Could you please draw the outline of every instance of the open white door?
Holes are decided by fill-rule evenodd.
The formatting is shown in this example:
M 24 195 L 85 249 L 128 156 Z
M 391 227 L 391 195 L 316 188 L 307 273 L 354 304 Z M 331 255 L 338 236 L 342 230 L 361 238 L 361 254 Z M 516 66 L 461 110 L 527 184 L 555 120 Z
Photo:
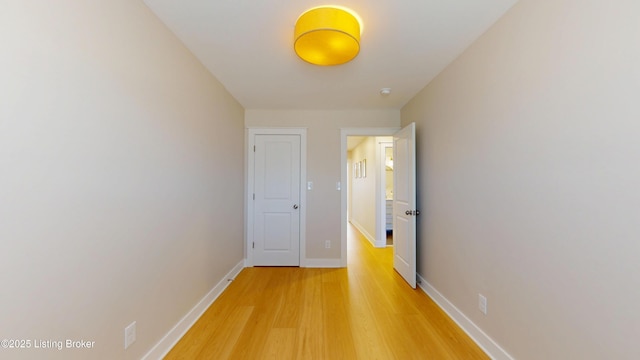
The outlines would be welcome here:
M 393 206 L 393 232 L 394 254 L 394 268 L 407 282 L 412 288 L 416 289 L 416 217 L 419 213 L 416 209 L 416 186 L 415 163 L 415 123 L 411 123 L 395 134 L 393 140 L 394 191 Z

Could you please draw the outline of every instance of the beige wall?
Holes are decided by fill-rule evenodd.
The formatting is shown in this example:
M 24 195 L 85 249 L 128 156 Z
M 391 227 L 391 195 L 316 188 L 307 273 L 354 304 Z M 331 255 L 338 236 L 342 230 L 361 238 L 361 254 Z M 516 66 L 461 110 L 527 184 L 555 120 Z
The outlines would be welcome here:
M 71 339 L 95 341 L 95 350 L 0 350 L 0 357 L 16 359 L 139 359 L 175 325 L 243 256 L 243 194 L 243 109 L 140 1 L 5 1 L 0 14 L 0 237 L 0 339 L 62 340 Z M 123 328 L 135 319 L 137 323 L 137 342 L 123 351 Z
M 640 92 L 640 2 L 632 1 L 523 0 L 402 109 L 402 123 L 417 122 L 419 195 L 418 272 L 516 359 L 639 359 L 640 353 L 636 335 L 640 332 L 640 289 L 638 278 L 640 271 L 640 111 L 638 99 Z M 479 291 L 488 297 L 488 314 L 484 317 L 477 309 Z
M 400 120 L 400 110 L 372 110 L 368 111 L 352 110 L 337 111 L 272 110 L 249 110 L 245 110 L 245 126 L 250 127 L 302 127 L 307 128 L 307 181 L 314 181 L 314 189 L 307 192 L 306 231 L 306 257 L 313 259 L 340 259 L 340 227 L 340 192 L 335 189 L 336 182 L 340 181 L 341 172 L 340 165 L 340 128 L 347 128 L 398 127 Z M 325 249 L 324 244 L 326 240 L 332 240 L 332 249 Z

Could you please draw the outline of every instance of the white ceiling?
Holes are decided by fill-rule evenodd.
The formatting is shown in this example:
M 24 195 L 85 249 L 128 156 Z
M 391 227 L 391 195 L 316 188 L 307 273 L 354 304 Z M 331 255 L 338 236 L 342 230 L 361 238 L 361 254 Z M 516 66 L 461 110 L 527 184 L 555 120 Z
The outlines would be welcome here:
M 157 15 L 222 83 L 233 96 L 247 109 L 363 109 L 400 108 L 496 21 L 516 0 L 353 0 L 330 3 L 312 0 L 143 0 Z M 296 18 L 308 8 L 329 4 L 336 4 L 348 7 L 357 12 L 363 20 L 360 54 L 351 63 L 330 67 L 322 67 L 311 65 L 299 59 L 293 51 L 293 32 Z M 381 96 L 379 92 L 382 87 L 392 88 L 391 96 Z

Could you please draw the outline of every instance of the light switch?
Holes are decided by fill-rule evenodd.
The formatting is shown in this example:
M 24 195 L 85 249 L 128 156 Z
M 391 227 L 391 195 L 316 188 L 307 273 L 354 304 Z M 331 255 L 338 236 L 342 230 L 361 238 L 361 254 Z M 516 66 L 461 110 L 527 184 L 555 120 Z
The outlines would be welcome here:
M 313 188 L 313 182 L 311 181 L 310 180 L 307 184 L 307 190 L 312 190 Z
M 341 190 L 341 182 L 336 182 L 336 190 L 339 191 Z

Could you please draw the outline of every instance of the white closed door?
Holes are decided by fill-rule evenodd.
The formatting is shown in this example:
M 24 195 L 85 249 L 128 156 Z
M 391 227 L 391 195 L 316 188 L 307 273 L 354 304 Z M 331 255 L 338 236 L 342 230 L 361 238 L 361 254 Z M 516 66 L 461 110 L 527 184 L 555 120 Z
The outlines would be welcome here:
M 255 135 L 254 162 L 254 224 L 253 260 L 255 266 L 299 266 L 300 232 L 300 178 L 301 174 L 300 151 L 300 135 Z
M 394 184 L 393 215 L 394 268 L 407 282 L 412 288 L 416 288 L 416 217 L 419 213 L 416 208 L 416 187 L 415 164 L 415 123 L 412 123 L 395 134 L 394 135 L 393 146 Z

